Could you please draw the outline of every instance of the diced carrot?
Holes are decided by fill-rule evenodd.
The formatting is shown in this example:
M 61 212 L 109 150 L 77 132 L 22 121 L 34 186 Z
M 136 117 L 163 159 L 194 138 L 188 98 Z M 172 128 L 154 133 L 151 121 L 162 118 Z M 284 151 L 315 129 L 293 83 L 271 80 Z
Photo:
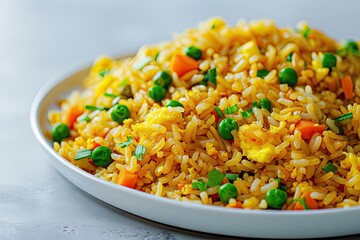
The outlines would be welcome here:
M 349 76 L 345 76 L 345 77 L 341 79 L 341 83 L 344 93 L 346 99 L 351 99 L 353 95 L 353 82 L 351 77 Z
M 66 122 L 69 127 L 69 128 L 73 128 L 73 126 L 77 118 L 82 114 L 83 114 L 84 110 L 80 109 L 79 108 L 75 106 L 70 106 L 66 113 Z
M 216 112 L 214 109 L 211 113 L 211 114 L 215 116 L 215 122 L 218 123 L 220 119 L 220 117 Z
M 318 204 L 317 204 L 316 200 L 312 199 L 310 196 L 310 192 L 305 192 L 301 195 L 303 196 L 299 199 L 304 199 L 307 206 L 308 207 L 311 209 L 316 209 L 318 208 Z M 303 205 L 299 202 L 295 202 L 297 203 L 295 204 L 293 210 L 303 210 L 305 209 Z
M 99 146 L 101 145 L 96 142 L 93 142 L 91 146 L 92 151 L 93 150 Z
M 301 135 L 304 140 L 308 140 L 311 139 L 311 138 L 314 133 L 318 133 L 322 134 L 325 131 L 326 127 L 325 125 L 319 125 L 319 124 L 309 120 L 305 120 L 303 119 L 296 123 L 295 128 L 301 132 Z
M 134 188 L 137 182 L 138 176 L 138 174 L 136 173 L 132 173 L 126 170 L 127 169 L 122 169 L 119 174 L 117 180 L 117 184 L 125 186 L 130 188 Z
M 180 183 L 178 185 L 177 183 L 178 189 L 179 190 L 181 190 L 184 186 L 184 184 Z
M 188 56 L 179 54 L 175 54 L 172 58 L 170 64 L 170 71 L 172 72 L 176 72 L 178 75 L 180 77 L 186 73 L 192 70 L 198 69 L 199 65 L 199 63 L 195 60 L 192 58 Z
M 225 177 L 224 177 L 221 183 L 222 184 L 230 183 L 229 182 L 229 180 Z
M 227 203 L 226 208 L 242 208 L 242 203 L 240 201 L 236 201 L 235 205 L 232 205 L 228 204 Z

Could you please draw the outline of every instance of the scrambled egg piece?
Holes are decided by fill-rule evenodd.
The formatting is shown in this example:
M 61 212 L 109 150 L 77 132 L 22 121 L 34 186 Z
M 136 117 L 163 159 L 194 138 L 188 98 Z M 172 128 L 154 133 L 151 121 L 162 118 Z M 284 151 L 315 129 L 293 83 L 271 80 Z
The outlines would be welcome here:
M 254 142 L 247 142 L 241 141 L 240 146 L 243 150 L 244 151 L 244 155 L 246 155 L 249 160 L 262 163 L 269 163 L 274 159 L 277 154 L 275 150 L 275 146 L 269 143 L 267 143 L 260 145 Z
M 274 145 L 267 141 L 259 139 L 254 135 L 254 131 L 262 128 L 260 126 L 252 125 L 242 125 L 239 130 L 240 146 L 243 151 L 243 154 L 250 160 L 256 162 L 265 163 L 269 163 L 275 158 L 277 154 L 275 145 Z

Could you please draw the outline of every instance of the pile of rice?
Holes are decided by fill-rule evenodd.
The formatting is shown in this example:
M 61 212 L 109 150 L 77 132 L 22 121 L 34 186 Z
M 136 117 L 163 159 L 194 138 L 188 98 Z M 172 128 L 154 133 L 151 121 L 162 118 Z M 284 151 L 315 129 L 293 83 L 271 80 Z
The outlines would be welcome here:
M 360 127 L 360 58 L 352 54 L 340 55 L 336 52 L 343 48 L 342 44 L 301 22 L 295 30 L 290 28 L 277 28 L 272 20 L 263 20 L 250 22 L 240 21 L 233 27 L 228 25 L 220 18 L 213 18 L 175 37 L 173 41 L 142 47 L 134 57 L 119 60 L 103 57 L 96 60 L 84 82 L 84 90 L 75 91 L 66 99 L 61 101 L 59 110 L 49 112 L 48 118 L 52 125 L 64 121 L 68 109 L 75 106 L 90 118 L 89 122 L 78 118 L 71 130 L 71 136 L 58 143 L 54 141 L 54 149 L 70 162 L 100 178 L 116 183 L 119 173 L 124 169 L 139 176 L 134 189 L 155 195 L 177 200 L 212 205 L 256 209 L 269 209 L 265 196 L 268 191 L 279 187 L 278 177 L 286 188 L 288 199 L 281 209 L 290 210 L 305 191 L 317 202 L 319 208 L 331 208 L 357 206 L 360 200 Z M 154 85 L 153 76 L 160 71 L 169 71 L 171 58 L 176 53 L 182 54 L 187 46 L 195 46 L 203 51 L 198 68 L 179 77 L 176 72 L 170 72 L 173 81 L 164 99 L 156 104 L 147 91 Z M 238 196 L 227 203 L 220 201 L 217 195 L 220 186 L 208 187 L 205 192 L 192 188 L 192 183 L 201 180 L 207 182 L 207 174 L 215 168 L 222 173 L 239 173 L 239 178 L 232 183 L 237 187 Z M 85 104 L 110 108 L 116 103 L 103 93 L 121 94 L 125 86 L 131 90 L 131 98 L 123 97 L 115 101 L 130 108 L 131 117 L 120 124 L 111 119 L 109 110 L 85 110 Z M 96 167 L 89 157 L 78 161 L 74 160 L 78 150 L 92 148 L 94 144 L 111 147 L 113 162 L 107 167 Z M 238 122 L 239 130 L 231 132 L 235 140 L 223 140 L 218 131 L 219 116 L 213 110 L 217 106 L 223 111 L 234 104 L 239 108 L 235 113 L 224 115 Z M 304 140 L 295 126 L 300 119 L 307 119 L 327 127 L 323 133 L 316 133 L 308 140 Z M 298 81 L 294 87 L 278 83 L 279 70 L 289 66 L 297 71 Z M 271 100 L 272 110 L 254 107 L 250 118 L 243 118 L 241 113 L 251 107 L 253 103 L 265 98 Z M 340 81 L 345 75 L 353 79 L 354 93 L 350 99 L 345 99 Z M 210 68 L 217 68 L 216 86 L 199 84 Z M 321 61 L 325 52 L 333 53 L 337 60 L 336 68 L 322 68 Z M 350 111 L 354 116 L 349 120 L 341 121 L 342 133 L 334 119 Z M 139 143 L 147 149 L 140 161 L 134 156 L 133 152 Z M 122 149 L 117 143 L 126 141 L 129 135 L 134 139 L 134 143 Z M 170 100 L 178 100 L 184 107 L 165 107 Z M 326 172 L 322 168 L 329 163 L 336 165 L 337 171 Z M 266 69 L 270 72 L 263 78 L 256 76 L 259 69 Z M 105 76 L 98 74 L 105 70 L 109 73 Z M 291 61 L 286 61 L 287 56 L 292 53 Z

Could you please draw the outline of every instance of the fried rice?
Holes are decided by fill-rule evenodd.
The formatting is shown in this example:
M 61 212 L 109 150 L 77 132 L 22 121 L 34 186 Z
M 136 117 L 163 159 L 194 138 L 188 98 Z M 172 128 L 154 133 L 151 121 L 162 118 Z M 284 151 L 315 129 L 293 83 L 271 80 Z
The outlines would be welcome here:
M 81 90 L 73 92 L 59 103 L 60 109 L 49 112 L 48 119 L 51 124 L 65 123 L 70 128 L 70 135 L 60 141 L 54 141 L 54 149 L 67 160 L 82 169 L 100 178 L 158 196 L 183 201 L 211 205 L 252 209 L 274 209 L 290 210 L 336 208 L 358 206 L 360 193 L 360 104 L 360 61 L 358 43 L 351 40 L 352 45 L 337 41 L 310 26 L 305 22 L 300 22 L 296 28 L 278 28 L 272 20 L 240 21 L 234 26 L 229 26 L 220 18 L 212 18 L 202 23 L 196 28 L 177 35 L 170 41 L 143 47 L 132 57 L 117 60 L 104 56 L 97 59 L 92 66 Z M 78 160 L 76 155 L 85 150 L 93 152 L 100 146 L 111 148 L 111 160 L 107 166 L 98 166 L 89 154 Z M 166 88 L 165 97 L 151 95 L 152 88 L 159 84 L 154 81 L 159 72 L 169 73 L 171 84 Z M 112 113 L 117 105 L 125 105 L 130 111 L 130 116 L 121 122 L 114 120 Z M 225 140 L 220 124 L 226 119 L 231 119 L 234 127 L 227 129 Z M 286 197 L 280 205 L 273 204 L 276 190 Z M 122 183 L 126 172 L 135 178 L 131 186 Z M 234 186 L 235 193 L 222 197 L 228 192 L 222 192 L 227 184 Z M 283 69 L 289 69 L 297 75 L 281 76 Z M 180 106 L 166 106 L 172 100 L 176 100 Z M 199 51 L 194 54 L 187 52 L 190 46 Z

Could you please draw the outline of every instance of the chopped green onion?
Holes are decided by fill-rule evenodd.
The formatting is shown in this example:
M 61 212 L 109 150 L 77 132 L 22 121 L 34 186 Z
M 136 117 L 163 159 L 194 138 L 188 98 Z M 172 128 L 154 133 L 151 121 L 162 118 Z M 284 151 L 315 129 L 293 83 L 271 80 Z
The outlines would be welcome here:
M 75 160 L 80 160 L 82 159 L 91 157 L 92 151 L 92 149 L 81 149 L 76 152 Z
M 172 100 L 166 104 L 166 107 L 180 107 L 184 108 L 183 104 L 182 104 L 176 100 Z
M 269 99 L 265 98 L 263 99 L 261 99 L 260 102 L 260 108 L 264 108 L 268 110 L 270 113 L 271 109 L 271 103 Z
M 223 118 L 224 116 L 223 112 L 221 110 L 217 105 L 214 109 L 216 113 L 217 113 L 220 118 Z
M 269 72 L 267 69 L 261 69 L 257 71 L 257 77 L 263 78 L 267 76 Z
M 83 114 L 77 118 L 78 123 L 79 122 L 84 121 L 89 122 L 91 120 L 89 116 L 88 117 L 86 113 Z
M 124 78 L 120 84 L 121 85 L 118 87 L 123 87 L 127 85 L 129 85 L 129 81 L 128 78 Z
M 97 106 L 87 105 L 85 105 L 85 109 L 93 111 L 98 110 L 102 111 L 103 110 L 107 110 L 105 111 L 109 110 L 109 108 Z
M 208 71 L 209 78 L 209 82 L 216 86 L 217 84 L 217 80 L 216 82 L 217 75 L 216 68 L 213 68 Z
M 101 71 L 100 70 L 99 74 L 102 78 L 109 74 L 110 72 L 110 70 L 106 69 Z
M 252 108 L 255 107 L 259 108 L 259 106 L 258 102 L 254 102 L 252 105 L 252 107 L 247 110 L 243 112 L 241 112 L 242 118 L 248 118 L 252 115 L 250 114 L 253 114 Z
M 287 63 L 288 62 L 292 62 L 292 60 L 293 52 L 291 52 L 286 58 Z
M 196 182 L 192 182 L 192 184 L 191 184 L 193 189 L 199 189 L 201 191 L 206 191 L 207 187 L 206 183 L 202 181 L 198 181 Z
M 323 68 L 329 68 L 336 67 L 337 61 L 337 59 L 335 55 L 331 53 L 324 53 L 323 56 L 322 60 L 322 64 Z
M 107 97 L 113 98 L 117 97 L 117 95 L 110 93 L 104 93 L 104 96 Z
M 322 166 L 322 170 L 326 172 L 327 173 L 331 172 L 330 171 L 334 173 L 338 172 L 337 171 L 337 167 L 332 163 L 329 163 L 323 167 Z
M 352 112 L 348 112 L 350 113 L 347 113 L 338 117 L 334 119 L 335 122 L 339 122 L 344 120 L 351 119 L 353 116 Z
M 308 38 L 309 35 L 311 31 L 311 29 L 308 25 L 305 30 L 302 32 L 304 33 L 302 33 L 304 38 Z
M 91 120 L 89 116 L 85 115 L 80 117 L 79 116 L 78 121 L 82 122 L 80 121 L 83 121 L 90 122 Z
M 196 60 L 199 60 L 201 58 L 202 54 L 201 50 L 198 48 L 194 46 L 190 46 L 185 49 L 185 54 L 190 57 Z
M 239 174 L 225 174 L 225 177 L 231 182 L 235 181 L 239 178 Z
M 155 54 L 154 59 L 156 61 L 157 61 L 159 54 L 159 52 Z
M 154 59 L 150 57 L 145 57 L 143 58 L 136 63 L 134 67 L 135 67 L 136 70 L 140 70 L 140 71 Z
M 243 112 L 241 112 L 242 118 L 246 118 L 246 119 L 250 117 L 253 112 L 252 113 L 252 109 L 249 109 Z
M 210 187 L 212 187 L 216 186 L 221 185 L 222 181 L 225 176 L 225 175 L 220 172 L 214 168 L 214 169 L 207 173 L 208 180 L 207 185 Z
M 122 147 L 120 148 L 124 148 L 132 144 L 134 140 L 133 139 L 131 136 L 127 136 L 127 140 L 123 142 L 118 143 L 117 146 Z
M 233 105 L 229 107 L 225 108 L 225 114 L 233 114 L 237 112 L 239 108 L 238 107 L 235 103 L 234 105 Z
M 147 147 L 145 147 L 140 144 L 136 147 L 135 152 L 134 154 L 137 159 L 141 161 L 143 156 L 145 153 L 147 149 L 145 148 Z

